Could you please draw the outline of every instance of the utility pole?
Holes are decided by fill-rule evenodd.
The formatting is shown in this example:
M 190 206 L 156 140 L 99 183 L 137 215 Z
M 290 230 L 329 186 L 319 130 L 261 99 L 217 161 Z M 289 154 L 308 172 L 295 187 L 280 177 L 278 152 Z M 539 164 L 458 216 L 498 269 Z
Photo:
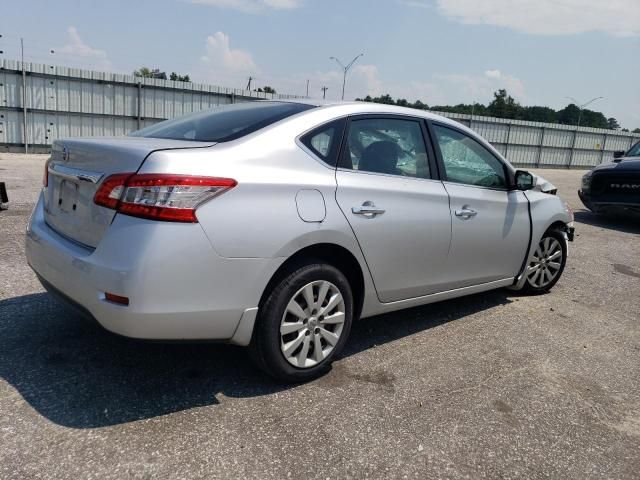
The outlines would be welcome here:
M 573 97 L 564 97 L 571 100 L 578 106 L 579 110 L 579 115 L 577 125 L 578 128 L 580 126 L 581 118 L 583 109 L 590 104 L 596 101 L 597 100 L 605 98 L 601 96 L 600 97 L 596 97 L 583 104 L 579 104 L 581 103 Z
M 347 65 L 343 65 L 341 61 L 337 58 L 332 56 L 330 59 L 335 60 L 340 66 L 343 70 L 343 77 L 342 96 L 342 100 L 344 100 L 345 88 L 346 82 L 346 78 L 347 74 L 350 69 L 359 58 L 365 54 L 363 53 L 362 53 L 358 55 Z
M 23 108 L 23 130 L 24 150 L 24 154 L 28 153 L 28 147 L 27 124 L 27 106 L 26 101 L 27 97 L 26 88 L 26 75 L 24 59 L 24 42 L 22 37 L 21 40 L 21 60 L 23 92 L 22 100 Z
M 328 87 L 324 86 L 320 89 L 323 91 L 323 99 L 326 99 L 326 92 L 328 89 Z
M 253 80 L 255 79 L 251 76 L 250 75 L 248 79 L 248 83 L 246 89 L 246 90 L 250 90 L 251 88 L 251 84 L 252 80 Z
M 309 95 L 309 80 L 307 80 L 306 85 L 306 96 L 308 99 Z
M 579 109 L 579 115 L 577 124 L 576 129 L 574 133 L 570 153 L 569 160 L 567 168 L 571 168 L 573 160 L 575 149 L 578 133 L 578 129 L 580 125 L 582 113 L 583 109 L 590 104 L 605 97 L 596 97 L 581 105 L 579 101 L 572 97 L 565 97 L 568 99 L 572 100 L 576 105 Z

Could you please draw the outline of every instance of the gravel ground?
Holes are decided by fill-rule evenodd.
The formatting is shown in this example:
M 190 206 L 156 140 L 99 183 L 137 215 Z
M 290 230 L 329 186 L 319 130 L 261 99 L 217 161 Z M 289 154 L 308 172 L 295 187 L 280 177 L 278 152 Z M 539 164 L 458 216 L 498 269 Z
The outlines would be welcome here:
M 0 213 L 0 478 L 359 478 L 638 478 L 640 459 L 640 220 L 601 220 L 583 209 L 575 193 L 582 171 L 548 170 L 539 172 L 554 183 L 576 211 L 577 236 L 563 278 L 550 294 L 523 298 L 508 291 L 498 291 L 368 319 L 355 326 L 345 353 L 327 376 L 309 384 L 288 388 L 276 385 L 254 369 L 241 348 L 219 345 L 172 345 L 137 342 L 114 336 L 81 319 L 45 294 L 27 265 L 23 253 L 24 229 L 40 186 L 44 157 L 1 154 L 0 180 L 9 183 L 10 209 Z

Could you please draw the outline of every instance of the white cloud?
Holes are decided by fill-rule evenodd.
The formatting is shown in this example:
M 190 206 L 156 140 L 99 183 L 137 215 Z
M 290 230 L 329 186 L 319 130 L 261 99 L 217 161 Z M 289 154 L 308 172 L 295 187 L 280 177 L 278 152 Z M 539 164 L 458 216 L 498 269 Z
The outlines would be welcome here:
M 488 69 L 475 75 L 461 74 L 437 74 L 425 79 L 408 80 L 401 83 L 396 82 L 390 83 L 383 80 L 378 67 L 374 64 L 356 63 L 348 73 L 345 92 L 345 100 L 351 100 L 369 95 L 376 96 L 388 93 L 395 98 L 404 98 L 412 102 L 418 100 L 431 105 L 479 102 L 487 103 L 491 100 L 493 92 L 501 88 L 506 88 L 509 93 L 520 102 L 526 101 L 524 84 L 516 77 L 496 69 Z M 331 100 L 340 100 L 342 92 L 343 71 L 328 61 L 326 70 L 296 73 L 291 75 L 276 75 L 259 67 L 250 52 L 231 47 L 231 41 L 228 35 L 222 32 L 218 32 L 206 38 L 205 54 L 201 56 L 199 64 L 194 73 L 194 79 L 211 84 L 239 88 L 245 88 L 249 76 L 255 77 L 251 88 L 257 88 L 269 85 L 281 93 L 304 96 L 306 92 L 307 80 L 309 80 L 309 96 L 313 98 L 322 98 L 322 87 L 328 87 L 326 99 Z
M 200 57 L 200 64 L 197 70 L 196 76 L 204 82 L 219 85 L 240 87 L 243 82 L 246 82 L 248 75 L 255 75 L 259 70 L 250 53 L 244 50 L 231 48 L 229 36 L 221 31 L 207 37 L 205 47 L 205 54 Z
M 302 2 L 299 0 L 190 0 L 191 3 L 207 5 L 221 8 L 225 8 L 237 10 L 247 13 L 259 13 L 268 9 L 281 10 L 298 8 Z
M 446 96 L 443 90 L 442 86 L 432 81 L 413 81 L 406 85 L 391 86 L 390 91 L 391 95 L 395 98 L 404 98 L 412 102 L 418 100 L 429 105 L 443 104 L 447 103 Z
M 355 65 L 351 73 L 350 71 L 352 83 L 350 88 L 357 87 L 363 88 L 368 93 L 378 94 L 382 93 L 383 85 L 379 77 L 379 71 L 377 66 L 369 64 Z
M 60 56 L 71 63 L 81 64 L 83 68 L 108 71 L 112 69 L 112 65 L 104 50 L 96 49 L 84 43 L 79 35 L 75 26 L 70 26 L 67 30 L 67 43 L 62 47 L 55 48 L 55 54 Z
M 499 89 L 503 88 L 519 102 L 525 103 L 527 98 L 525 88 L 523 82 L 515 76 L 503 73 L 498 70 L 486 70 L 483 75 L 449 74 L 439 74 L 434 76 L 438 84 L 445 93 L 450 103 L 470 103 L 474 102 L 487 103 L 492 99 L 492 94 Z
M 268 85 L 274 87 L 278 92 L 302 96 L 306 95 L 306 83 L 309 79 L 309 97 L 314 98 L 322 98 L 322 87 L 327 86 L 326 100 L 340 100 L 342 93 L 343 72 L 336 65 L 336 69 L 299 73 L 284 77 L 271 75 L 267 72 L 263 72 L 258 79 L 256 85 L 261 86 Z M 379 77 L 378 68 L 374 65 L 363 64 L 355 65 L 348 73 L 345 91 L 345 100 L 351 100 L 357 97 L 363 97 L 368 94 L 379 95 L 383 93 L 383 85 Z
M 453 18 L 465 24 L 485 24 L 508 28 L 525 33 L 545 35 L 565 35 L 596 31 L 604 32 L 616 36 L 640 36 L 640 1 L 636 0 L 435 0 L 439 11 L 446 16 Z M 423 6 L 432 4 L 432 0 L 413 0 L 403 3 Z

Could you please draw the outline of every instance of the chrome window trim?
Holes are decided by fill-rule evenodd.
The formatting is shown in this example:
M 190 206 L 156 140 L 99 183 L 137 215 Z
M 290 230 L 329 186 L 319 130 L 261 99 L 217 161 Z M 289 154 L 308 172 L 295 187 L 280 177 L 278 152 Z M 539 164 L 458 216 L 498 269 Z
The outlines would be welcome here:
M 460 182 L 455 182 L 447 180 L 446 180 L 441 181 L 445 184 L 448 184 L 458 186 L 470 187 L 496 191 L 504 192 L 508 193 L 512 191 L 522 191 L 520 190 L 513 190 L 506 188 L 490 187 L 478 185 L 469 184 Z
M 335 170 L 348 173 L 368 175 L 385 177 L 415 181 L 429 181 L 433 182 L 444 183 L 439 179 L 429 178 L 408 176 L 398 175 L 383 173 L 366 171 L 362 171 L 355 169 L 349 169 L 340 167 Z
M 57 164 L 48 166 L 48 172 L 51 174 L 68 179 L 73 180 L 84 181 L 97 184 L 104 175 L 103 173 L 84 170 Z

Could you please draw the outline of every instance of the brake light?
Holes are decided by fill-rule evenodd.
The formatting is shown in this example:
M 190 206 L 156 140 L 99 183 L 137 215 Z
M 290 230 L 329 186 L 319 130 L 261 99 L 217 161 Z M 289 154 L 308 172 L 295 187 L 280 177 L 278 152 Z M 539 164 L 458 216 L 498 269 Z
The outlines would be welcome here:
M 127 215 L 158 220 L 195 223 L 198 221 L 195 212 L 197 207 L 238 184 L 235 180 L 227 178 L 208 177 L 166 174 L 143 174 L 123 173 L 109 176 L 103 182 L 94 197 L 94 203 L 117 211 Z

